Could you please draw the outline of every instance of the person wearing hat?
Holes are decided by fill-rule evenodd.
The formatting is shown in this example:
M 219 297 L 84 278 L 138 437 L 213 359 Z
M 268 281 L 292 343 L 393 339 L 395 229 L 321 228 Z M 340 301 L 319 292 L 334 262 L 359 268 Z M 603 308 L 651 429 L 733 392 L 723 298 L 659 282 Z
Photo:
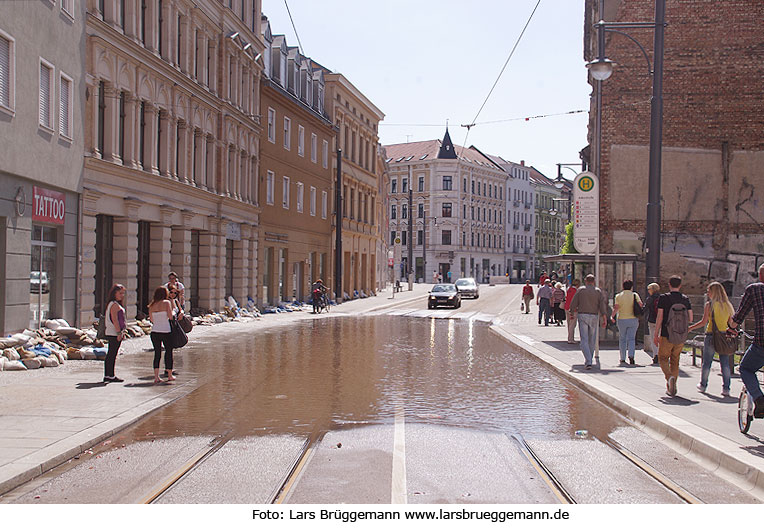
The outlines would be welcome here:
M 318 312 L 321 301 L 325 294 L 327 289 L 323 283 L 323 279 L 319 279 L 312 285 L 312 298 L 313 312 L 314 314 Z
M 547 278 L 544 282 L 544 285 L 537 291 L 536 303 L 539 307 L 538 322 L 539 326 L 541 324 L 542 316 L 543 315 L 545 327 L 549 325 L 550 314 L 551 310 L 551 302 L 554 291 L 551 285 L 551 280 Z

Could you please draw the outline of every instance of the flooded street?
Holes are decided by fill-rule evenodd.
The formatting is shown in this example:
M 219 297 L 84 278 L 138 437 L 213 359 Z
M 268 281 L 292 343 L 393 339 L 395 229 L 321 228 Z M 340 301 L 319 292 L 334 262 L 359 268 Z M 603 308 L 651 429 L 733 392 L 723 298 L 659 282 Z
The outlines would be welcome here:
M 392 423 L 397 407 L 404 407 L 409 422 L 428 422 L 452 426 L 521 433 L 528 438 L 568 438 L 578 429 L 607 433 L 617 422 L 605 410 L 531 357 L 516 351 L 489 330 L 487 324 L 469 320 L 419 319 L 396 317 L 350 317 L 317 320 L 285 330 L 268 331 L 255 337 L 234 337 L 224 344 L 208 345 L 196 343 L 183 351 L 182 377 L 196 376 L 203 384 L 196 390 L 148 418 L 135 432 L 151 432 L 154 437 L 232 432 L 235 437 L 266 433 L 273 434 L 318 435 L 343 425 Z

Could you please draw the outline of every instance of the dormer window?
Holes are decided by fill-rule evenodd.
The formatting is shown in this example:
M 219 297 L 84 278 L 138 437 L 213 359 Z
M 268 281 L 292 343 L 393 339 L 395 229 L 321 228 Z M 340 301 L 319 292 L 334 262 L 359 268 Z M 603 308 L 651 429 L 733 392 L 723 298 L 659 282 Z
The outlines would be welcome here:
M 313 88 L 312 79 L 310 73 L 306 77 L 306 88 L 305 99 L 308 104 L 312 106 L 313 100 Z
M 287 54 L 283 50 L 280 55 L 280 71 L 279 73 L 280 83 L 284 89 L 288 88 L 287 73 Z
M 266 47 L 263 57 L 264 61 L 264 73 L 268 78 L 272 78 L 272 73 L 271 69 L 272 59 L 271 55 L 272 53 L 271 43 L 267 40 L 265 41 Z
M 293 76 L 292 78 L 294 86 L 294 92 L 298 99 L 300 98 L 301 90 L 299 78 L 300 74 L 299 73 L 299 64 L 295 61 L 293 68 Z

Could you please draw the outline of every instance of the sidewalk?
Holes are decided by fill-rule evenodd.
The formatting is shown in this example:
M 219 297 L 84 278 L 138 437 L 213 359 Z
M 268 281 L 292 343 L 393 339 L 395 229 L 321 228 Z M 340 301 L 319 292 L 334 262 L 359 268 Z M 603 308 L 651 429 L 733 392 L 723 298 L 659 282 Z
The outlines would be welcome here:
M 651 357 L 642 350 L 636 350 L 636 366 L 619 366 L 618 344 L 609 343 L 600 348 L 600 362 L 587 372 L 584 367 L 584 359 L 578 345 L 578 329 L 575 336 L 576 344 L 567 344 L 567 326 L 558 327 L 537 325 L 537 313 L 525 314 L 515 310 L 494 320 L 493 329 L 518 347 L 535 356 L 603 402 L 609 405 L 656 438 L 706 468 L 764 501 L 764 420 L 755 419 L 747 435 L 740 433 L 737 422 L 737 399 L 743 385 L 737 373 L 733 377 L 730 398 L 721 397 L 721 376 L 718 362 L 712 367 L 707 393 L 701 394 L 696 387 L 700 379 L 700 359 L 693 367 L 691 354 L 682 356 L 676 397 L 667 396 L 665 379 L 659 366 L 651 364 Z
M 195 389 L 197 382 L 193 379 L 173 385 L 153 385 L 152 378 L 146 378 L 147 369 L 136 363 L 130 363 L 130 356 L 150 349 L 150 339 L 146 336 L 125 341 L 121 346 L 117 372 L 126 384 L 101 384 L 104 362 L 85 360 L 70 360 L 59 367 L 18 372 L 0 372 L 0 399 L 4 406 L 0 414 L 0 495 L 46 472 L 110 437 L 159 408 Z M 362 313 L 397 305 L 417 297 L 423 297 L 432 286 L 427 284 L 415 285 L 412 292 L 404 282 L 402 291 L 392 296 L 390 287 L 376 296 L 347 302 L 331 307 L 329 316 Z M 257 321 L 224 323 L 208 327 L 197 326 L 191 335 L 191 339 L 244 328 L 257 330 L 286 325 L 300 320 L 326 317 L 312 315 L 309 309 L 301 312 L 266 314 Z

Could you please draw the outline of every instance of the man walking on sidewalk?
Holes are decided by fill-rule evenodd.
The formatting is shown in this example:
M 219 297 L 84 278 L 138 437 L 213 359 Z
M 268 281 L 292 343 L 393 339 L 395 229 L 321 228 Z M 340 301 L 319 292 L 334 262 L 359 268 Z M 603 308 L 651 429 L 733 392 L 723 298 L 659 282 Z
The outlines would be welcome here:
M 544 284 L 538 291 L 536 301 L 539 308 L 538 323 L 540 326 L 543 313 L 544 325 L 548 327 L 551 309 L 551 301 L 553 294 L 553 290 L 551 286 L 551 279 L 546 279 Z
M 674 397 L 677 392 L 677 381 L 679 370 L 679 357 L 682 351 L 689 329 L 689 324 L 694 319 L 689 298 L 680 292 L 682 278 L 675 275 L 669 279 L 670 292 L 659 297 L 656 321 L 655 344 L 659 345 L 658 352 L 658 360 L 667 382 L 667 394 Z
M 525 313 L 528 314 L 530 307 L 530 303 L 533 299 L 534 295 L 533 289 L 530 283 L 530 280 L 526 280 L 525 286 L 523 288 L 522 295 Z
M 585 286 L 577 290 L 570 303 L 570 310 L 572 317 L 578 321 L 581 347 L 585 360 L 585 367 L 588 371 L 592 366 L 593 356 L 596 347 L 597 329 L 598 321 L 603 328 L 606 324 L 607 307 L 604 295 L 599 288 L 595 287 L 595 276 L 590 274 L 585 277 Z
M 753 308 L 755 323 L 754 340 L 745 353 L 739 365 L 740 375 L 748 392 L 755 403 L 754 418 L 764 418 L 764 395 L 760 388 L 756 373 L 764 364 L 764 263 L 758 268 L 759 282 L 751 284 L 747 287 L 742 298 L 740 306 L 736 314 L 729 319 L 729 326 L 735 330 L 744 320 L 749 311 Z

